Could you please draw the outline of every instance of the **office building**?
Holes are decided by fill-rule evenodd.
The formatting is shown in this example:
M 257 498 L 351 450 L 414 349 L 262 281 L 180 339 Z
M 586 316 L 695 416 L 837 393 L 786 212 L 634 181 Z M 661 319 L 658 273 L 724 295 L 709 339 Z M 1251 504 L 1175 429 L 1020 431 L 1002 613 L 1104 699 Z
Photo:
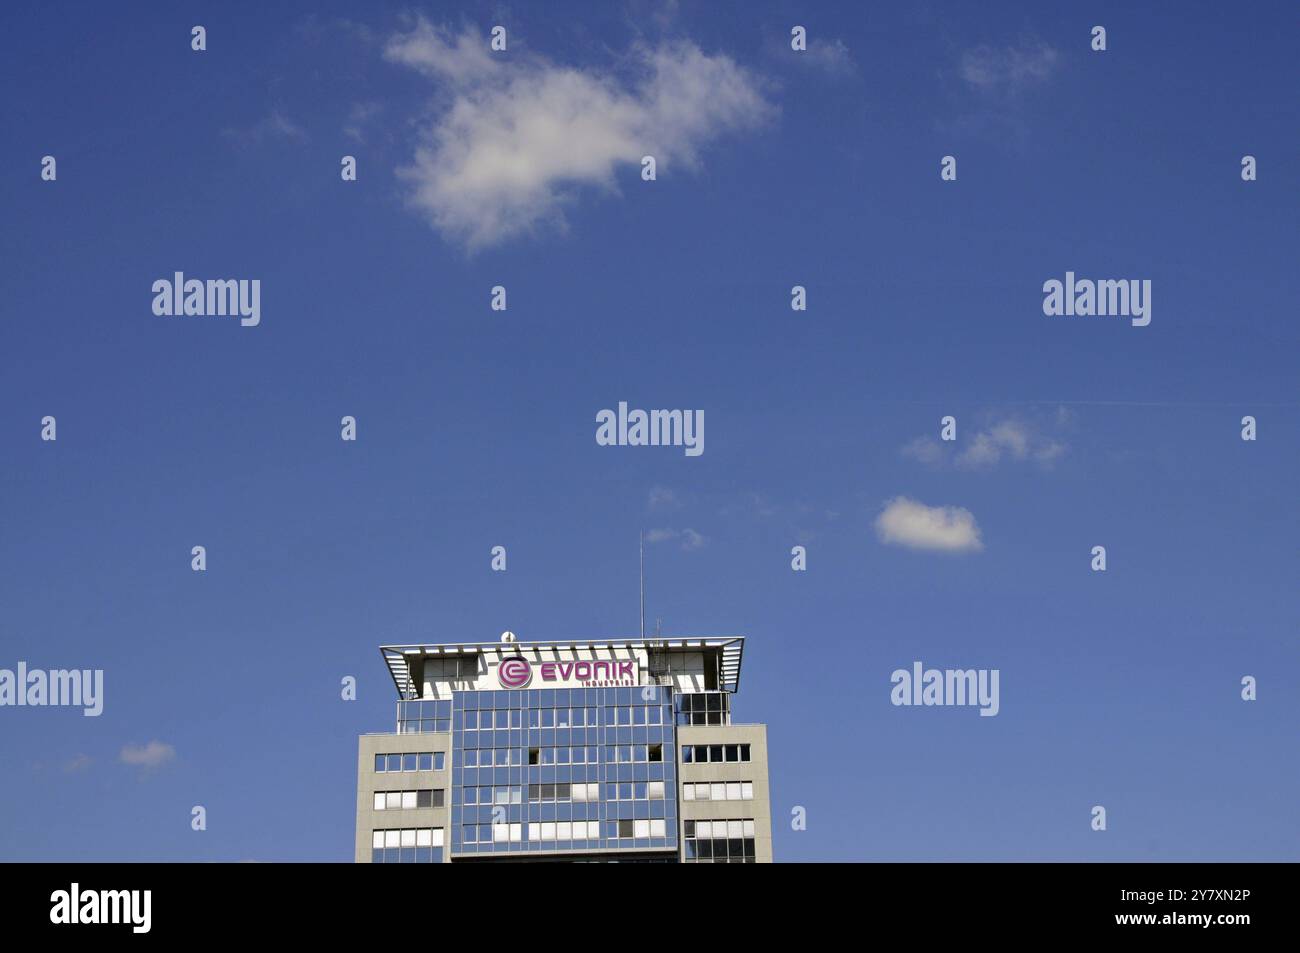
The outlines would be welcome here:
M 709 862 L 772 862 L 766 726 L 732 722 L 744 645 L 744 637 L 654 638 L 518 642 L 507 632 L 499 642 L 387 646 L 380 648 L 398 692 L 396 733 L 362 735 L 359 743 L 356 862 L 610 861 Z

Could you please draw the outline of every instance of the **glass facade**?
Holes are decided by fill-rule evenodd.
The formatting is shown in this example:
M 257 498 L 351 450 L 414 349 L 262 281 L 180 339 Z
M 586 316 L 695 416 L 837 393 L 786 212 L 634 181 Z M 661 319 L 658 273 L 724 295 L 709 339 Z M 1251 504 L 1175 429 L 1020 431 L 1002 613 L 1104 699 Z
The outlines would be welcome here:
M 447 732 L 451 730 L 451 720 L 452 702 L 448 700 L 399 701 L 397 733 Z
M 438 724 L 444 717 L 439 706 L 449 706 L 452 736 L 451 795 L 451 849 L 454 854 L 502 854 L 564 851 L 677 849 L 676 757 L 672 689 L 653 686 L 635 688 L 593 688 L 498 690 L 455 693 L 451 701 L 402 702 L 399 716 L 408 725 Z
M 721 726 L 730 724 L 730 693 L 717 691 L 691 693 L 679 693 L 676 698 L 675 709 L 676 724 L 686 726 L 704 726 L 708 725 Z

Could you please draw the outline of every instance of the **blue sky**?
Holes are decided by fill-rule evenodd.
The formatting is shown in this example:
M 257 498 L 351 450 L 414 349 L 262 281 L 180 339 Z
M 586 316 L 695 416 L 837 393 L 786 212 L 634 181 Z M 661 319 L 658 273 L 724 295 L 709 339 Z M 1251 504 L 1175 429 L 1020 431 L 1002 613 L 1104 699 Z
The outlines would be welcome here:
M 748 636 L 736 719 L 768 723 L 777 860 L 1300 860 L 1297 662 L 1298 273 L 1293 7 L 1280 3 L 1131 10 L 1130 5 L 737 3 L 408 6 L 322 4 L 6 7 L 2 74 L 11 95 L 0 157 L 4 291 L 0 425 L 5 481 L 0 513 L 0 667 L 104 668 L 105 711 L 0 708 L 0 857 L 11 860 L 348 860 L 352 857 L 357 734 L 392 729 L 395 695 L 377 644 L 636 634 L 638 532 L 647 530 L 648 616 L 668 633 Z M 912 664 L 1001 670 L 1001 714 L 890 705 L 890 673 Z M 262 323 L 153 315 L 151 282 L 180 270 L 195 278 L 260 278 Z M 623 400 L 633 407 L 704 409 L 707 450 L 596 446 L 594 414 Z M 1042 283 L 1065 275 L 1152 280 L 1152 322 L 1044 316 Z M 980 544 L 945 550 L 882 540 L 875 521 L 897 498 L 967 511 Z M 509 50 L 493 61 L 478 55 L 493 24 L 507 26 Z M 663 154 L 656 182 L 639 179 L 641 143 Z M 124 748 L 171 746 L 156 765 L 127 763 Z M 956 444 L 931 446 L 947 414 L 959 420 Z M 808 27 L 808 53 L 789 50 L 792 25 Z M 340 156 L 357 156 L 358 181 L 340 181 Z M 357 417 L 358 442 L 338 439 L 343 414 Z M 508 547 L 508 572 L 489 571 L 494 545 Z M 359 700 L 339 700 L 342 676 L 358 677 Z M 1089 571 L 1092 546 L 1107 546 L 1107 572 Z M 1258 701 L 1240 700 L 1241 676 L 1258 677 Z M 942 156 L 958 158 L 957 182 L 939 181 Z M 1107 52 L 1088 49 L 1094 24 L 1108 28 Z M 208 571 L 190 571 L 191 546 L 207 547 Z M 807 546 L 808 571 L 790 570 L 791 546 Z M 1244 154 L 1258 157 L 1258 182 L 1241 181 Z M 194 804 L 207 807 L 208 831 L 189 830 Z M 208 50 L 189 49 L 193 24 L 207 27 Z M 794 284 L 808 288 L 808 311 L 790 310 Z M 41 156 L 57 157 L 57 181 L 40 180 Z M 496 284 L 508 287 L 508 311 L 488 308 Z M 57 417 L 58 441 L 40 441 L 43 416 Z M 1258 418 L 1258 440 L 1239 439 L 1245 414 Z M 1089 830 L 1096 804 L 1107 807 L 1108 831 Z M 792 807 L 807 808 L 807 831 L 790 830 Z

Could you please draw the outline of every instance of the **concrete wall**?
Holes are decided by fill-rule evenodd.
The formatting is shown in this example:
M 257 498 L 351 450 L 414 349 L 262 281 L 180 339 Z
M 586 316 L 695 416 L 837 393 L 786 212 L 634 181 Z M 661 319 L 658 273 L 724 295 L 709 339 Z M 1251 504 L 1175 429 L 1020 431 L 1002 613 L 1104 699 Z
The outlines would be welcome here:
M 751 761 L 746 763 L 700 764 L 682 762 L 679 752 L 679 790 L 678 794 L 679 824 L 691 820 L 731 819 L 753 817 L 755 824 L 755 860 L 759 863 L 772 863 L 771 809 L 765 725 L 732 725 L 727 726 L 680 726 L 677 730 L 678 745 L 747 744 L 751 745 Z M 680 784 L 690 782 L 723 782 L 728 781 L 753 781 L 753 800 L 729 801 L 687 801 L 681 798 Z M 679 839 L 684 844 L 684 825 L 679 831 Z
M 443 862 L 449 862 L 452 838 L 450 805 L 452 801 L 451 782 L 451 738 L 449 733 L 406 734 L 364 734 L 359 739 L 355 862 L 371 863 L 372 831 L 379 829 L 424 828 L 442 828 L 444 833 Z M 375 791 L 417 790 L 422 788 L 442 789 L 444 793 L 444 807 L 438 808 L 375 811 L 372 806 Z M 391 772 L 376 773 L 373 767 L 376 753 L 444 752 L 444 771 Z

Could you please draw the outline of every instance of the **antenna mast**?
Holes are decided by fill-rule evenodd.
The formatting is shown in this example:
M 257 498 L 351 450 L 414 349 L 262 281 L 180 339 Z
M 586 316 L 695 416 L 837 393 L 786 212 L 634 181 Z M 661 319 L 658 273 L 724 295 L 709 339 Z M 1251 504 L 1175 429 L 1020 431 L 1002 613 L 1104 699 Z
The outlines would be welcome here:
M 639 535 L 640 567 L 640 634 L 643 641 L 645 636 L 645 613 L 644 615 L 645 603 L 644 570 L 644 534 L 642 530 Z

